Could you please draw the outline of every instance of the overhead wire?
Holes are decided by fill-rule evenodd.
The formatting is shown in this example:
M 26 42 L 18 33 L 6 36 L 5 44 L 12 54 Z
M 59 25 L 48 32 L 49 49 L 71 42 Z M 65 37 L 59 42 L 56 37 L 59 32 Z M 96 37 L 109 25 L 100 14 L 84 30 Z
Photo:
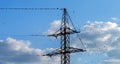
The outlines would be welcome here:
M 76 29 L 70 16 L 69 17 L 69 13 L 68 16 L 72 25 L 75 30 L 76 30 Z
M 0 10 L 62 10 L 62 8 L 0 8 Z
M 87 49 L 81 38 L 79 34 L 77 34 L 77 36 L 82 45 L 85 49 Z
M 63 10 L 63 8 L 0 8 L 0 10 Z M 48 35 L 10 35 L 13 36 L 50 36 Z M 0 34 L 3 36 L 7 36 L 7 34 L 2 35 L 4 34 Z M 55 34 L 57 32 L 56 30 Z
M 35 34 L 37 35 L 32 34 L 30 35 L 12 35 L 15 36 L 39 36 L 37 37 L 42 36 L 49 36 L 47 35 L 39 35 Z
M 86 49 L 86 47 L 82 41 L 82 39 L 81 39 L 79 34 L 77 32 L 77 36 L 81 43 L 84 48 Z M 76 31 L 77 30 L 74 25 L 72 20 L 69 14 L 67 14 L 73 27 Z
M 9 57 L 12 56 L 10 57 L 17 56 L 43 56 L 41 55 L 2 55 L 3 58 L 3 56 L 6 57 L 4 56 Z M 0 55 L 0 57 L 1 57 L 1 56 Z
M 25 35 L 21 35 L 9 34 L 0 34 L 0 36 L 39 36 L 37 37 L 42 36 L 49 36 L 47 35 L 43 35 L 35 34 Z

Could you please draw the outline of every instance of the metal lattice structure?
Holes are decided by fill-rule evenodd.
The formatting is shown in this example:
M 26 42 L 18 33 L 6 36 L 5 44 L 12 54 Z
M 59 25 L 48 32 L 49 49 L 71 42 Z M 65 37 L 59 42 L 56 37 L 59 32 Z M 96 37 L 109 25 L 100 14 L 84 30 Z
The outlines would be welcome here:
M 55 50 L 50 53 L 44 55 L 42 56 L 47 56 L 51 57 L 52 56 L 61 55 L 61 64 L 70 64 L 70 54 L 73 53 L 80 52 L 84 52 L 87 50 L 72 47 L 70 45 L 70 36 L 71 34 L 80 33 L 80 32 L 76 30 L 74 26 L 68 13 L 66 8 L 0 8 L 0 10 L 63 10 L 62 20 L 60 29 L 53 34 L 47 36 L 52 36 L 58 38 L 56 37 L 60 37 L 61 42 L 60 43 L 60 48 Z M 21 35 L 24 36 L 44 36 L 42 35 Z M 70 23 L 69 22 L 70 19 L 72 25 L 72 29 Z M 83 44 L 80 38 L 79 38 L 82 44 Z
M 50 53 L 43 55 L 44 56 L 50 56 L 51 57 L 52 56 L 61 55 L 61 64 L 70 64 L 70 54 L 73 53 L 80 52 L 84 52 L 87 50 L 72 47 L 70 47 L 70 36 L 71 34 L 80 33 L 80 32 L 76 30 L 74 26 L 73 27 L 72 29 L 71 26 L 69 24 L 69 19 L 72 20 L 71 19 L 66 9 L 67 8 L 63 8 L 63 12 L 61 26 L 59 30 L 54 33 L 54 34 L 48 36 L 58 37 L 59 36 L 61 40 L 60 44 L 60 48 L 55 50 Z M 71 20 L 72 25 L 73 25 L 72 21 Z

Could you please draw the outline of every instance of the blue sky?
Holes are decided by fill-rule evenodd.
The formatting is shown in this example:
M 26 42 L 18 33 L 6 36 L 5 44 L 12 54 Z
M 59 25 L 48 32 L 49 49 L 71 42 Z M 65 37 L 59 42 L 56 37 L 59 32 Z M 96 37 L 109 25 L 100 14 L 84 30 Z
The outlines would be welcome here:
M 115 54 L 116 55 L 120 52 L 116 52 L 117 51 L 119 51 L 120 49 L 116 49 L 119 39 L 119 33 L 120 27 L 119 23 L 120 19 L 120 1 L 118 0 L 78 0 L 72 1 L 74 0 L 69 1 L 65 0 L 0 0 L 0 8 L 67 8 L 68 11 L 76 28 L 79 30 L 83 30 L 82 34 L 81 32 L 81 37 L 83 40 L 87 45 L 86 45 L 88 49 L 95 49 L 93 48 L 99 49 L 99 47 L 101 51 L 94 52 L 94 51 L 91 52 L 72 54 L 71 63 L 74 64 L 108 64 L 115 64 L 120 63 L 120 57 L 116 58 L 117 57 L 113 55 Z M 30 51 L 25 53 L 28 54 L 31 50 L 31 53 L 38 54 L 38 52 L 43 51 L 40 53 L 42 53 L 46 50 L 51 50 L 48 48 L 58 48 L 59 46 L 59 39 L 56 40 L 56 39 L 49 37 L 45 36 L 39 37 L 19 36 L 13 36 L 16 35 L 20 35 L 43 34 L 47 34 L 45 33 L 49 31 L 47 30 L 53 30 L 51 29 L 55 27 L 52 24 L 55 22 L 59 22 L 60 19 L 61 21 L 62 11 L 60 10 L 31 10 L 26 11 L 24 10 L 0 10 L 0 42 L 6 43 L 6 44 L 14 47 L 15 46 L 11 44 L 20 45 L 22 46 L 17 46 L 20 48 L 15 49 L 10 47 L 10 50 L 4 48 L 9 51 L 16 51 L 22 54 L 23 52 L 22 48 L 23 46 L 23 50 L 26 45 L 27 49 L 25 48 L 26 51 Z M 32 62 L 31 59 L 26 61 L 20 60 L 24 63 L 21 63 L 22 64 L 29 64 L 29 60 L 33 64 L 37 64 L 41 63 L 41 64 L 48 60 L 43 59 L 43 58 L 44 57 L 38 58 L 43 60 L 41 60 L 39 61 L 34 57 L 38 63 Z M 0 60 L 0 63 L 7 64 L 7 63 L 4 63 L 4 61 L 8 61 L 8 63 L 9 64 L 21 64 L 18 62 L 21 58 L 17 58 L 19 60 L 14 60 L 12 57 L 13 60 Z M 77 42 L 76 43 L 72 43 L 73 45 L 71 46 L 74 46 L 81 45 Z M 107 50 L 101 49 L 103 45 L 104 47 L 105 45 L 108 51 L 104 51 Z M 95 33 L 98 31 L 98 30 L 99 28 L 102 32 Z M 93 43 L 97 45 L 96 46 L 92 43 L 90 42 L 95 42 Z M 116 53 L 112 53 L 114 50 Z M 3 58 L 6 58 L 4 55 L 3 56 Z M 75 38 L 71 40 L 74 41 Z M 3 53 L 5 52 L 2 49 Z M 2 54 L 0 57 L 1 58 L 2 58 Z M 39 51 L 36 49 L 40 49 Z M 116 39 L 112 38 L 115 37 Z M 8 47 L 9 49 L 9 46 L 5 46 Z M 51 61 L 55 62 L 54 60 Z M 116 63 L 113 62 L 117 61 L 116 62 Z M 107 43 L 110 42 L 112 43 Z M 114 46 L 112 45 L 115 44 Z M 100 45 L 102 46 L 98 46 L 99 45 Z M 15 52 L 13 53 L 16 54 Z

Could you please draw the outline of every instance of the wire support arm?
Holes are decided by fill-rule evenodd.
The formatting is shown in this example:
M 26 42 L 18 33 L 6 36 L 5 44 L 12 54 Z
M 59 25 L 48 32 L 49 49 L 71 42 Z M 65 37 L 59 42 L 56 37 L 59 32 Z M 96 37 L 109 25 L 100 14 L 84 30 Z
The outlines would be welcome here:
M 71 47 L 70 47 L 69 51 L 65 51 L 64 49 L 60 50 L 62 49 L 57 49 L 47 54 L 41 56 L 47 56 L 52 57 L 53 56 L 60 55 L 62 52 L 62 54 L 69 53 L 82 52 L 86 52 L 86 50 L 77 48 Z
M 69 34 L 67 35 L 71 34 L 80 33 L 80 31 L 77 31 L 70 28 L 67 29 L 70 30 L 65 33 L 64 32 L 60 32 L 60 30 L 59 30 L 55 33 L 47 36 L 52 36 L 57 38 L 58 36 L 62 36 L 66 34 L 66 35 Z M 58 32 L 58 33 L 57 34 L 57 32 Z

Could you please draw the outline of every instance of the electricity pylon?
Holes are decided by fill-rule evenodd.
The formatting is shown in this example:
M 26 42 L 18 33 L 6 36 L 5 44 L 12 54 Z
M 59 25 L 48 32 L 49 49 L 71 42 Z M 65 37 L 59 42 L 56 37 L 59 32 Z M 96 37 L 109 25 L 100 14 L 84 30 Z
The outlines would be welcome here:
M 60 44 L 60 48 L 55 50 L 50 53 L 43 55 L 44 56 L 50 56 L 51 57 L 52 56 L 61 55 L 61 64 L 70 64 L 70 54 L 73 53 L 80 52 L 84 52 L 87 50 L 72 47 L 70 45 L 70 36 L 71 34 L 80 33 L 80 32 L 76 30 L 74 26 L 68 13 L 66 9 L 67 8 L 58 9 L 60 8 L 0 8 L 0 10 L 63 10 L 62 20 L 60 29 L 53 34 L 47 36 L 52 36 L 58 38 L 56 37 L 60 37 L 61 41 Z M 24 36 L 44 36 L 42 35 L 21 35 Z M 71 22 L 71 26 L 69 22 L 69 20 Z M 80 37 L 79 39 L 81 40 Z
M 74 26 L 68 13 L 66 8 L 63 8 L 63 12 L 61 25 L 60 29 L 53 34 L 49 35 L 50 36 L 57 37 L 55 38 L 60 37 L 61 42 L 60 43 L 60 48 L 53 51 L 47 54 L 46 54 L 42 56 L 47 56 L 51 57 L 52 56 L 61 55 L 61 64 L 70 64 L 70 54 L 73 53 L 80 52 L 84 52 L 87 50 L 72 47 L 70 45 L 70 36 L 71 34 L 80 33 L 80 32 L 76 30 Z M 71 21 L 72 26 L 70 25 L 69 20 Z

